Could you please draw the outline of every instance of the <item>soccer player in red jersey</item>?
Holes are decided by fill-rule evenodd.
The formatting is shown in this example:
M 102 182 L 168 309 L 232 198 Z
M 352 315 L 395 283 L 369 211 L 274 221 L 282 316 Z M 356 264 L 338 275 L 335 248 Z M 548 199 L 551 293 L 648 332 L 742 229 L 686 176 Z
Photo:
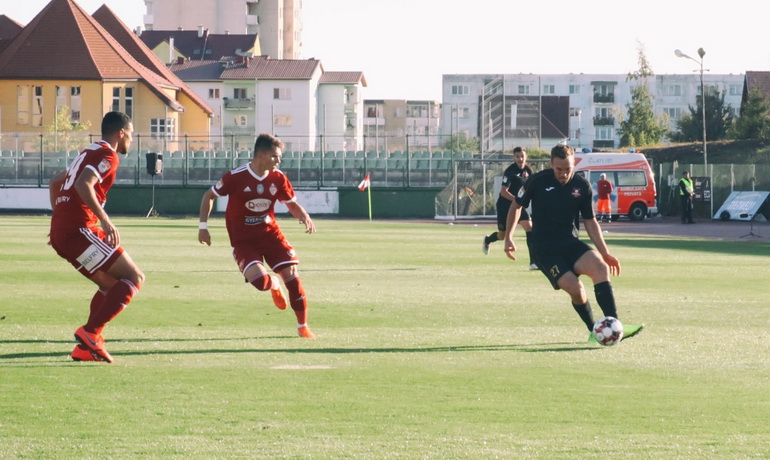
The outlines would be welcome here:
M 289 302 L 296 315 L 299 336 L 303 338 L 316 338 L 307 326 L 307 302 L 297 269 L 299 261 L 296 253 L 283 234 L 275 219 L 274 206 L 277 201 L 284 202 L 290 213 L 304 225 L 307 233 L 315 233 L 316 227 L 305 209 L 298 203 L 290 180 L 278 169 L 284 147 L 281 140 L 268 134 L 260 134 L 255 142 L 254 156 L 251 162 L 227 172 L 217 183 L 203 195 L 200 209 L 199 242 L 211 246 L 211 238 L 207 224 L 214 200 L 218 197 L 229 196 L 225 214 L 226 225 L 235 260 L 246 281 L 261 291 L 270 290 L 276 307 L 283 310 L 287 305 L 279 280 L 275 275 L 269 275 L 265 267 L 265 263 L 282 278 L 289 293 Z
M 113 362 L 113 358 L 105 348 L 102 332 L 106 324 L 118 315 L 138 292 L 145 280 L 144 274 L 120 245 L 120 234 L 104 210 L 107 194 L 114 182 L 120 160 L 118 154 L 126 154 L 131 144 L 133 127 L 130 118 L 122 112 L 109 112 L 102 118 L 102 139 L 83 150 L 67 169 L 49 180 L 49 192 L 53 211 L 50 232 L 50 244 L 58 255 L 70 262 L 80 273 L 99 286 L 90 303 L 90 313 L 86 323 L 75 331 L 75 338 L 79 343 L 70 356 L 77 361 L 100 361 Z

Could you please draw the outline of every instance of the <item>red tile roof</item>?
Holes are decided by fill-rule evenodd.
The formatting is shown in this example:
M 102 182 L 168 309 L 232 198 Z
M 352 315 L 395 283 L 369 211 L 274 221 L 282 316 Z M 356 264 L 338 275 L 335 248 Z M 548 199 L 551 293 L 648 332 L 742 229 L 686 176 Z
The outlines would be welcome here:
M 142 82 L 173 110 L 184 111 L 184 107 L 166 93 L 163 88 L 181 89 L 178 84 L 142 65 L 127 51 L 94 19 L 72 0 L 52 0 L 0 53 L 0 79 L 29 79 L 111 80 L 137 80 Z
M 357 71 L 327 71 L 323 73 L 319 83 L 340 84 L 356 84 L 361 83 L 365 88 L 367 85 L 363 72 Z
M 210 115 L 214 113 L 207 103 L 186 85 L 183 81 L 167 68 L 165 64 L 117 17 L 111 9 L 104 4 L 93 14 L 93 18 L 108 31 L 125 50 L 141 64 L 153 72 L 158 74 L 176 86 L 193 101 L 205 112 Z
M 236 64 L 230 67 L 226 67 L 221 74 L 221 79 L 251 79 L 310 80 L 317 71 L 323 72 L 322 66 L 319 60 L 314 59 L 300 60 L 289 60 L 283 59 L 275 60 L 262 56 L 255 58 L 244 58 L 244 62 Z

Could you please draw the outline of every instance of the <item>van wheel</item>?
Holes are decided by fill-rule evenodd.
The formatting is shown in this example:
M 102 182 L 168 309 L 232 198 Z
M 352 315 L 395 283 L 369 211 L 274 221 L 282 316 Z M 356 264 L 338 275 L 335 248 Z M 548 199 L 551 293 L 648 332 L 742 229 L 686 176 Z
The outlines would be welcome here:
M 647 208 L 644 204 L 640 203 L 636 203 L 630 207 L 628 216 L 631 221 L 643 221 L 647 214 Z

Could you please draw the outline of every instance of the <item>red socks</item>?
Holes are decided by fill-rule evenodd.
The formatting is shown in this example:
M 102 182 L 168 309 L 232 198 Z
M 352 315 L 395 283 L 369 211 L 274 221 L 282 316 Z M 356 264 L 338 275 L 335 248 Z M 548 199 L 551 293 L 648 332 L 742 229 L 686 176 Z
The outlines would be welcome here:
M 285 281 L 286 289 L 287 287 L 290 304 L 296 315 L 298 324 L 307 324 L 307 301 L 305 297 L 305 291 L 300 281 L 299 276 L 295 276 L 289 280 Z
M 125 279 L 121 279 L 114 285 L 107 292 L 103 294 L 104 298 L 100 306 L 97 311 L 92 313 L 88 321 L 85 326 L 86 331 L 97 334 L 100 334 L 107 323 L 113 319 L 129 304 L 133 296 L 138 293 L 138 288 L 130 281 Z M 96 300 L 97 294 L 92 301 Z

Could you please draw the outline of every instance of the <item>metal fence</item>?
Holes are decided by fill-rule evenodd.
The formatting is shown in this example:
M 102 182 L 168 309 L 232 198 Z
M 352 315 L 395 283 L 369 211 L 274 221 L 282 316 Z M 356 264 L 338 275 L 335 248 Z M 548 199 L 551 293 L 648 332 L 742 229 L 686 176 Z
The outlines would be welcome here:
M 410 148 L 409 150 L 301 151 L 286 150 L 280 168 L 296 187 L 310 188 L 356 186 L 369 172 L 373 187 L 442 187 L 451 180 L 453 172 L 452 161 L 477 157 L 472 152 Z M 172 139 L 160 139 L 147 135 L 135 134 L 130 153 L 120 162 L 116 184 L 135 185 L 151 184 L 154 178 L 147 171 L 146 153 L 162 154 L 163 173 L 154 177 L 156 185 L 200 185 L 214 183 L 227 171 L 251 160 L 253 152 L 253 137 L 248 142 L 239 142 L 237 136 L 207 137 L 185 136 Z M 94 134 L 60 135 L 54 138 L 49 134 L 7 133 L 0 136 L 0 186 L 46 186 L 50 178 L 67 167 L 84 147 L 100 138 Z

